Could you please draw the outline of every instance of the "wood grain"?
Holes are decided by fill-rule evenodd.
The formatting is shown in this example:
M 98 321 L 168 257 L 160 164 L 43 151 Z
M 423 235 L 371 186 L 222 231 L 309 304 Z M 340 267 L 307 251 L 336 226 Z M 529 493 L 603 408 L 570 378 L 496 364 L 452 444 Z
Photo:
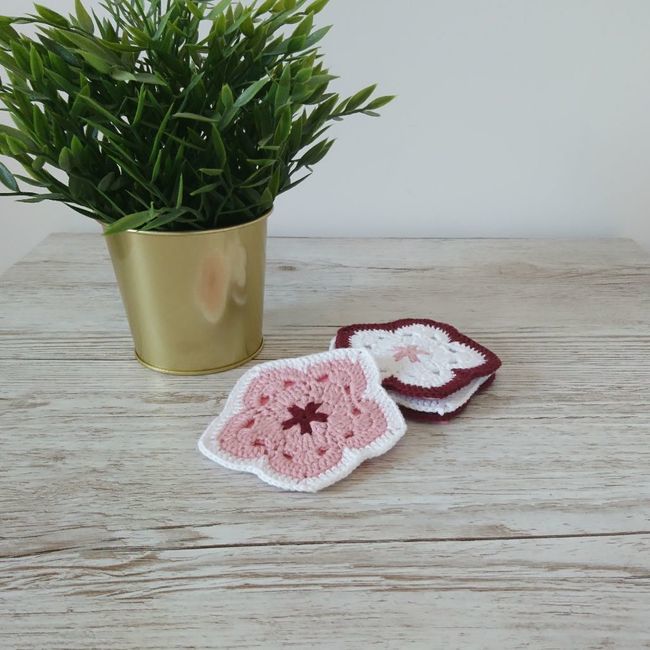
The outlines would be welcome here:
M 650 258 L 627 240 L 566 241 L 436 240 L 270 240 L 266 341 L 262 361 L 324 350 L 337 327 L 345 323 L 419 315 L 450 321 L 500 354 L 505 364 L 493 389 L 478 397 L 462 417 L 447 426 L 411 425 L 405 439 L 387 455 L 363 466 L 351 478 L 316 496 L 279 493 L 249 476 L 233 474 L 212 465 L 195 451 L 195 441 L 245 368 L 212 377 L 170 378 L 145 370 L 132 360 L 131 341 L 108 259 L 100 236 L 60 235 L 51 237 L 0 279 L 0 648 L 306 647 L 635 648 L 649 647 L 650 571 Z
M 650 594 L 650 536 L 585 539 L 421 543 L 343 544 L 119 552 L 103 549 L 75 553 L 65 552 L 5 561 L 0 579 L 1 603 L 10 624 L 0 627 L 3 646 L 19 650 L 37 648 L 59 649 L 112 648 L 143 650 L 162 648 L 428 648 L 635 649 L 649 648 L 647 605 Z

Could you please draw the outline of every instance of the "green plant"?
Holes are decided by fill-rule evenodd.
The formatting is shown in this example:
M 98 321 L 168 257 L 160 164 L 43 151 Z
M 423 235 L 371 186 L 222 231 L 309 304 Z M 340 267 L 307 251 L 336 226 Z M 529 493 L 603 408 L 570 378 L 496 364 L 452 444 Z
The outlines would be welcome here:
M 318 44 L 330 28 L 314 28 L 314 18 L 329 0 L 259 0 L 250 4 L 220 0 L 104 0 L 105 18 L 90 13 L 76 0 L 76 14 L 66 17 L 38 4 L 34 14 L 24 17 L 0 17 L 0 63 L 8 78 L 0 84 L 0 99 L 17 127 L 0 125 L 0 152 L 21 164 L 27 175 L 14 175 L 0 162 L 0 181 L 25 202 L 59 201 L 105 224 L 109 233 L 130 229 L 183 231 L 219 228 L 248 222 L 269 211 L 278 195 L 302 182 L 334 144 L 325 134 L 332 122 L 357 113 L 371 115 L 394 98 L 387 96 L 373 99 L 375 85 L 345 99 L 329 90 L 333 77 L 322 63 Z M 18 32 L 21 24 L 34 24 L 37 36 L 31 38 Z M 19 181 L 37 188 L 37 192 L 20 191 Z

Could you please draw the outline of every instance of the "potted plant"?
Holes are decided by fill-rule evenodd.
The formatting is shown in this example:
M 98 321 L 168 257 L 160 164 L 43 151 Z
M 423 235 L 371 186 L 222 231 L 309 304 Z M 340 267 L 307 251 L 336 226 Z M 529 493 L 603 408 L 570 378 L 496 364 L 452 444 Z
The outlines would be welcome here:
M 354 114 L 373 115 L 393 97 L 374 97 L 374 85 L 346 99 L 329 90 L 333 77 L 323 63 L 318 44 L 330 28 L 315 28 L 314 19 L 329 0 L 262 0 L 248 4 L 226 0 L 104 0 L 104 16 L 92 14 L 77 0 L 74 14 L 66 17 L 41 5 L 26 17 L 0 17 L 0 65 L 4 70 L 0 98 L 16 127 L 0 125 L 0 153 L 19 162 L 26 174 L 14 175 L 0 162 L 0 181 L 22 202 L 58 201 L 102 224 L 132 331 L 138 358 L 146 365 L 165 372 L 195 374 L 235 367 L 255 355 L 261 347 L 266 223 L 277 196 L 301 183 L 334 144 L 326 133 L 333 122 Z M 29 23 L 34 37 L 19 33 Z

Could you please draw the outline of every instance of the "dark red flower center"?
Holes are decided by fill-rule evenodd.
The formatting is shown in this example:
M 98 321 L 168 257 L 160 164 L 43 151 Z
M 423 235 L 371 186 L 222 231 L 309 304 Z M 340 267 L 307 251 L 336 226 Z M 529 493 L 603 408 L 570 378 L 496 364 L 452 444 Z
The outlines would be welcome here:
M 294 405 L 288 408 L 288 410 L 292 417 L 281 424 L 284 430 L 288 430 L 294 426 L 299 425 L 301 434 L 303 435 L 312 433 L 312 422 L 327 422 L 328 418 L 328 414 L 317 412 L 322 405 L 322 403 L 309 402 L 304 408 Z

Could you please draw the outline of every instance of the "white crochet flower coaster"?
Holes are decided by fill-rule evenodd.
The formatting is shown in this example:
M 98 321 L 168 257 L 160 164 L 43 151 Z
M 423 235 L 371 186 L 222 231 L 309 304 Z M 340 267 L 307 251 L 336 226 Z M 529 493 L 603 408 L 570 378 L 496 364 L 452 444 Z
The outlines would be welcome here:
M 346 477 L 364 461 L 383 454 L 392 448 L 405 433 L 406 425 L 400 410 L 382 387 L 380 373 L 371 355 L 364 350 L 342 349 L 301 358 L 281 360 L 259 365 L 244 374 L 234 387 L 221 414 L 213 421 L 199 440 L 198 447 L 204 455 L 226 468 L 254 474 L 267 483 L 286 490 L 305 492 L 316 492 Z
M 446 421 L 461 413 L 476 393 L 487 388 L 492 382 L 501 363 L 497 356 L 488 349 L 462 334 L 450 325 L 426 319 L 405 319 L 389 323 L 352 325 L 340 329 L 329 348 L 361 348 L 370 352 L 378 365 L 383 379 L 383 384 L 391 396 L 402 408 L 403 413 L 415 419 L 431 422 Z
M 465 388 L 442 400 L 419 398 L 412 398 L 389 392 L 392 398 L 399 404 L 404 415 L 412 419 L 424 422 L 447 422 L 462 413 L 476 394 L 488 388 L 493 382 L 496 375 L 490 376 L 474 380 Z
M 333 347 L 365 349 L 373 356 L 381 372 L 384 387 L 392 392 L 406 397 L 432 399 L 444 399 L 465 388 L 477 379 L 491 376 L 499 369 L 501 362 L 497 356 L 485 347 L 461 333 L 450 325 L 427 319 L 404 319 L 388 323 L 350 325 L 339 329 Z

